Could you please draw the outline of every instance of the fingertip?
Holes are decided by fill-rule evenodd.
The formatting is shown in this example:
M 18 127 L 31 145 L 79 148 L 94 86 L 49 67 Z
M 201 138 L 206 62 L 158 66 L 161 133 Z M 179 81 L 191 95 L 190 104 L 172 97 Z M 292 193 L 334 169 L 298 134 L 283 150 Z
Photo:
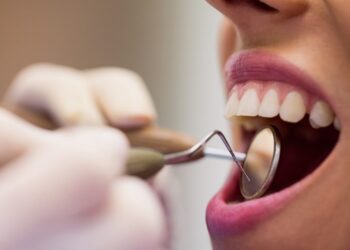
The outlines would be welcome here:
M 38 63 L 26 67 L 18 73 L 5 96 L 5 102 L 12 106 L 26 109 L 39 115 L 45 113 L 52 118 L 57 125 L 66 126 L 82 124 L 97 125 L 105 124 L 105 120 L 96 104 L 90 91 L 85 76 L 78 70 L 69 67 L 47 63 Z
M 125 165 L 128 149 L 128 144 L 124 135 L 118 131 L 112 129 L 104 128 L 87 127 L 85 128 L 73 128 L 55 132 L 51 138 L 46 142 L 30 150 L 22 157 L 9 163 L 8 167 L 14 174 L 13 170 L 22 169 L 21 176 L 18 176 L 22 187 L 27 186 L 32 188 L 33 200 L 37 199 L 45 201 L 44 207 L 51 213 L 66 214 L 73 214 L 88 209 L 92 208 L 106 198 L 110 186 L 117 176 L 125 173 Z M 45 190 L 42 190 L 42 183 L 46 183 Z M 12 178 L 16 178 L 12 174 Z M 25 192 L 24 188 L 21 189 Z
M 101 69 L 90 70 L 85 73 L 90 82 L 91 87 L 103 110 L 110 124 L 119 128 L 130 129 L 144 127 L 154 122 L 157 117 L 155 107 L 150 94 L 142 78 L 136 73 L 126 69 L 118 68 L 99 68 Z
M 139 114 L 141 115 L 131 115 L 123 117 L 116 117 L 116 119 L 110 121 L 112 126 L 116 127 L 123 130 L 134 130 L 143 128 L 148 126 L 154 123 L 155 119 L 156 119 L 155 116 L 148 116 L 144 114 Z

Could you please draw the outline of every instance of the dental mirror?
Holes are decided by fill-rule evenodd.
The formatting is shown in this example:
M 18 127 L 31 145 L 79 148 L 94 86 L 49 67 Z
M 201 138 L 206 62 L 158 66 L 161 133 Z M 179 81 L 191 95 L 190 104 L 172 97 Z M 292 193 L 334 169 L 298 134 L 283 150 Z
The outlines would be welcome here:
M 164 155 L 161 153 L 153 150 L 141 148 L 131 150 L 128 161 L 128 174 L 137 176 L 143 178 L 149 178 L 162 169 L 166 165 L 179 165 L 195 161 L 207 157 L 212 157 L 220 159 L 224 159 L 234 161 L 241 171 L 240 184 L 241 195 L 248 200 L 260 197 L 268 190 L 274 178 L 280 158 L 280 153 L 281 147 L 279 131 L 274 126 L 268 126 L 257 132 L 250 145 L 247 153 L 235 152 L 232 149 L 224 135 L 221 131 L 216 130 L 209 134 L 189 149 L 184 151 Z M 214 136 L 218 136 L 225 145 L 226 150 L 222 150 L 205 146 Z
M 248 150 L 243 164 L 243 168 L 251 180 L 247 179 L 245 175 L 241 175 L 240 182 L 240 188 L 242 196 L 246 199 L 249 200 L 257 198 L 263 195 L 267 190 L 271 184 L 275 175 L 278 164 L 279 163 L 281 147 L 280 137 L 279 133 L 275 127 L 270 126 L 263 129 L 256 134 Z

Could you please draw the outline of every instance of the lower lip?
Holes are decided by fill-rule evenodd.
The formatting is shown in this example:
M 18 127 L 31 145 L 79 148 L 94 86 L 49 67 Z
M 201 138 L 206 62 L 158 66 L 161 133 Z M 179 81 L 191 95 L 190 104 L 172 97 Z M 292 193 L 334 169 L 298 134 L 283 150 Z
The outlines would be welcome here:
M 259 223 L 265 220 L 279 211 L 297 195 L 304 187 L 311 175 L 307 177 L 302 181 L 293 185 L 290 187 L 281 191 L 258 199 L 237 203 L 228 203 L 229 200 L 235 200 L 231 198 L 239 197 L 239 184 L 240 172 L 238 168 L 234 168 L 230 178 L 219 193 L 211 200 L 208 206 L 206 215 L 208 230 L 211 235 L 225 236 L 226 235 L 232 236 L 243 233 Z

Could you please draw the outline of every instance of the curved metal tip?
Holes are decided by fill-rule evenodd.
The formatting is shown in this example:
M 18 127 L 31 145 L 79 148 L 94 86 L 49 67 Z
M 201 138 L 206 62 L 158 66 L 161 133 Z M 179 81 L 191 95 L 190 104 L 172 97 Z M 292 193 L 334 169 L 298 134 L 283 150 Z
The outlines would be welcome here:
M 205 156 L 205 152 L 204 151 L 206 144 L 216 135 L 219 137 L 224 144 L 231 156 L 233 161 L 237 164 L 241 171 L 249 182 L 251 180 L 249 176 L 248 176 L 240 162 L 237 158 L 224 134 L 220 131 L 216 130 L 209 134 L 191 148 L 185 151 L 173 154 L 167 155 L 166 156 L 166 162 L 169 164 L 176 164 L 190 162 L 199 158 L 201 158 Z
M 224 144 L 226 148 L 229 152 L 231 154 L 232 158 L 236 164 L 237 164 L 241 171 L 250 183 L 251 180 L 249 176 L 247 174 L 239 160 L 237 158 L 226 138 L 222 132 L 218 130 L 215 130 L 211 135 L 207 141 L 206 140 L 206 144 L 213 136 L 218 135 L 220 139 L 221 139 Z

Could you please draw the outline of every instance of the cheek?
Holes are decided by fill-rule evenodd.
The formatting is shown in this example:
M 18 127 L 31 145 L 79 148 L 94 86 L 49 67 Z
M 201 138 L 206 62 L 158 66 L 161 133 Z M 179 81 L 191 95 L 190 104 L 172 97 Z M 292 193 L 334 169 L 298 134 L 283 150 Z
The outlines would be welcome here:
M 219 56 L 221 68 L 223 68 L 225 64 L 228 59 L 232 54 L 234 52 L 237 45 L 237 41 L 236 32 L 234 27 L 232 23 L 229 19 L 224 19 L 222 23 L 220 28 L 219 39 Z
M 344 39 L 348 48 L 350 48 L 350 1 L 348 0 L 326 0 L 326 2 L 335 20 L 337 27 L 338 30 L 340 34 Z

